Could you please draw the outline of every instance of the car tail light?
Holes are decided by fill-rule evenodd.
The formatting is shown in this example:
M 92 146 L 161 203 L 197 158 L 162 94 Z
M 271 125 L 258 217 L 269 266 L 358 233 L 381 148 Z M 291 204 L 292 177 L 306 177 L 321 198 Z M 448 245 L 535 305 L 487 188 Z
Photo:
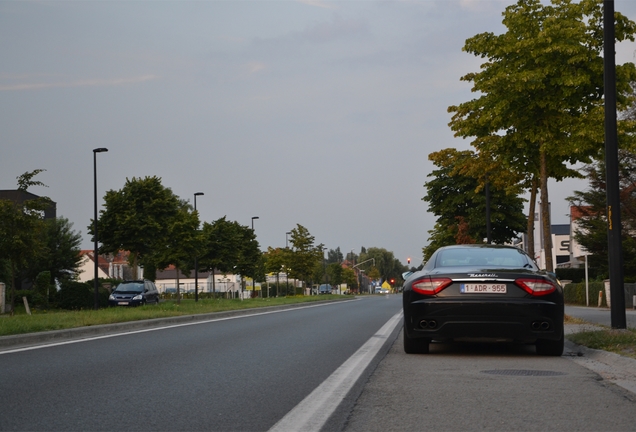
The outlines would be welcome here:
M 427 277 L 416 281 L 410 286 L 415 292 L 426 295 L 433 295 L 438 293 L 451 284 L 453 280 L 446 278 L 433 278 Z
M 540 296 L 547 295 L 555 291 L 556 291 L 556 286 L 551 282 L 547 280 L 543 279 L 518 279 L 514 282 L 523 289 L 530 294 L 534 296 Z

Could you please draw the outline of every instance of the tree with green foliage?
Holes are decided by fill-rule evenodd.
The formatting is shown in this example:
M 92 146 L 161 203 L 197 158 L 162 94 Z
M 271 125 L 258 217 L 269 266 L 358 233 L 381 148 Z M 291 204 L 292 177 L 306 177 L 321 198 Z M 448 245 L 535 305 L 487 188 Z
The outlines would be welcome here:
M 26 277 L 34 282 L 41 272 L 47 272 L 50 278 L 49 283 L 54 285 L 56 281 L 75 279 L 79 273 L 79 269 L 82 259 L 80 255 L 82 238 L 80 233 L 73 230 L 73 223 L 63 217 L 59 217 L 54 219 L 44 219 L 44 228 L 41 233 L 42 237 L 41 241 L 43 246 L 41 254 L 36 258 L 30 261 L 25 270 Z
M 202 232 L 202 245 L 198 260 L 199 268 L 213 272 L 213 292 L 215 292 L 214 272 L 218 270 L 226 274 L 231 272 L 258 279 L 264 277 L 260 262 L 262 254 L 254 232 L 250 227 L 242 225 L 235 221 L 228 221 L 225 216 L 211 223 L 204 222 Z
M 99 254 L 116 253 L 121 250 L 129 251 L 129 264 L 133 270 L 133 278 L 138 279 L 137 267 L 154 262 L 156 253 L 162 253 L 161 248 L 169 243 L 168 237 L 171 228 L 175 228 L 175 220 L 179 215 L 183 205 L 181 201 L 170 189 L 163 186 L 159 177 L 151 177 L 126 179 L 124 187 L 118 191 L 111 190 L 106 192 L 104 199 L 104 209 L 100 211 L 98 222 L 99 240 L 102 244 L 99 250 Z M 94 236 L 93 227 L 93 221 L 88 227 L 89 233 Z
M 310 234 L 308 229 L 298 223 L 295 228 L 291 230 L 291 237 L 290 242 L 292 246 L 292 251 L 289 264 L 291 277 L 306 282 L 311 275 L 314 268 L 317 262 L 321 262 L 323 255 L 323 244 L 314 245 L 315 237 Z
M 259 250 L 259 252 L 256 264 L 255 263 L 254 278 L 255 282 L 261 282 L 261 294 L 260 292 L 261 297 L 265 296 L 269 296 L 268 290 L 264 289 L 263 283 L 266 283 L 267 279 L 267 273 L 265 267 L 265 253 Z
M 343 268 L 341 264 L 337 262 L 333 262 L 328 265 L 326 269 L 327 274 L 329 282 L 332 286 L 336 287 L 343 283 Z
M 358 256 L 355 252 L 351 251 L 347 252 L 345 259 L 351 263 L 354 264 L 357 262 L 359 262 Z
M 257 277 L 257 273 L 261 252 L 259 248 L 259 244 L 256 238 L 255 232 L 248 226 L 241 225 L 237 222 L 235 222 L 237 231 L 239 238 L 238 248 L 239 252 L 238 256 L 238 260 L 236 264 L 236 268 L 239 274 L 254 279 Z
M 203 245 L 198 258 L 199 269 L 212 272 L 213 292 L 216 292 L 214 273 L 218 270 L 225 274 L 233 272 L 236 265 L 239 259 L 241 238 L 237 223 L 228 221 L 225 216 L 211 223 L 204 222 L 202 230 Z
M 377 267 L 373 266 L 372 267 L 368 269 L 367 273 L 368 277 L 372 280 L 377 280 L 381 278 L 381 275 L 380 271 Z
M 327 271 L 327 266 L 326 261 L 323 257 L 323 259 L 315 261 L 311 274 L 308 279 L 312 283 L 308 284 L 313 287 L 314 282 L 319 285 L 328 283 L 329 277 Z
M 56 287 L 51 281 L 52 279 L 49 271 L 42 271 L 35 277 L 34 282 L 34 296 L 35 304 L 40 306 L 47 307 L 49 306 L 53 296 L 56 292 Z
M 271 274 L 276 274 L 276 295 L 280 296 L 280 287 L 279 274 L 285 271 L 291 255 L 289 248 L 276 248 L 268 247 L 268 251 L 264 254 L 265 264 L 265 271 Z
M 538 184 L 532 180 L 537 179 L 541 197 L 542 219 L 547 270 L 553 271 L 550 234 L 548 178 L 560 179 L 578 175 L 568 165 L 598 157 L 604 140 L 603 125 L 603 32 L 602 3 L 596 0 L 583 0 L 575 4 L 569 0 L 552 0 L 550 5 L 545 5 L 539 0 L 520 0 L 515 4 L 507 7 L 503 14 L 506 32 L 500 35 L 481 33 L 467 40 L 463 50 L 486 60 L 481 66 L 481 72 L 466 74 L 461 80 L 473 83 L 473 90 L 481 96 L 448 109 L 453 115 L 450 125 L 456 136 L 474 138 L 472 145 L 478 150 L 496 156 L 496 162 L 512 172 L 524 174 L 526 186 Z M 631 62 L 616 68 L 619 110 L 629 103 L 629 85 L 636 77 L 636 70 Z M 636 25 L 619 13 L 615 13 L 616 41 L 633 40 Z
M 343 268 L 342 273 L 342 281 L 347 285 L 348 289 L 353 290 L 357 290 L 358 286 L 358 283 L 355 271 L 353 269 L 346 267 L 348 268 Z
M 601 160 L 594 164 L 586 166 L 583 170 L 589 182 L 589 188 L 584 191 L 575 191 L 573 195 L 568 198 L 570 205 L 574 206 L 582 216 L 577 221 L 578 228 L 573 234 L 575 239 L 589 254 L 588 265 L 605 278 L 609 275 L 608 253 L 607 210 L 605 165 Z M 620 189 L 623 261 L 624 271 L 627 279 L 633 280 L 636 273 L 636 222 L 636 154 L 626 150 L 619 150 L 619 183 Z
M 340 247 L 335 248 L 337 249 L 329 249 L 327 253 L 327 261 L 326 259 L 327 264 L 337 263 L 341 263 L 343 261 L 344 257 L 341 251 L 340 252 Z
M 482 243 L 487 236 L 486 227 L 486 200 L 483 179 L 478 178 L 481 174 L 475 167 L 476 155 L 470 151 L 458 151 L 454 149 L 447 149 L 430 154 L 429 159 L 439 168 L 428 174 L 432 179 L 425 184 L 426 194 L 422 199 L 428 203 L 429 209 L 437 218 L 435 228 L 430 231 L 429 243 L 423 250 L 424 260 L 428 259 L 439 247 L 456 244 Z M 501 244 L 509 241 L 526 228 L 526 219 L 523 213 L 523 199 L 516 194 L 520 191 L 513 187 L 507 188 L 505 181 L 500 180 L 503 176 L 496 167 L 491 167 L 493 173 L 490 188 L 490 214 L 492 243 Z
M 39 253 L 43 250 L 42 235 L 45 228 L 43 216 L 45 210 L 49 207 L 51 202 L 48 197 L 42 197 L 35 199 L 27 200 L 22 203 L 15 202 L 10 200 L 0 200 L 0 260 L 6 260 L 9 265 L 11 288 L 10 299 L 11 311 L 13 315 L 16 282 L 16 278 L 20 272 L 28 267 L 28 263 L 39 258 Z M 18 190 L 24 192 L 31 186 L 47 186 L 40 182 L 32 179 L 44 169 L 37 169 L 18 176 Z
M 190 205 L 184 201 L 180 201 L 178 211 L 167 222 L 166 230 L 161 240 L 161 243 L 156 244 L 156 249 L 152 254 L 152 258 L 151 262 L 159 268 L 165 268 L 172 264 L 176 270 L 177 303 L 180 303 L 181 293 L 180 294 L 179 273 L 181 272 L 186 275 L 189 275 L 194 266 L 192 257 L 197 256 L 202 247 L 202 235 L 198 229 L 199 225 L 198 213 L 193 211 Z

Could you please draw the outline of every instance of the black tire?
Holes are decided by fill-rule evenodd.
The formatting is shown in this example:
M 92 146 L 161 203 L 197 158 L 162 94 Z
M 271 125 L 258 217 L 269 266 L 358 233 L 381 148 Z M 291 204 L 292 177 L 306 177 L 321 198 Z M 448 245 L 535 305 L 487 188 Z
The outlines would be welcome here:
M 407 333 L 405 328 L 403 328 L 403 341 L 404 349 L 405 353 L 410 354 L 429 354 L 429 349 L 430 339 L 422 338 L 412 339 L 408 337 Z
M 550 340 L 540 339 L 536 341 L 536 351 L 538 355 L 545 356 L 562 356 L 564 349 L 564 338 L 563 333 L 559 340 Z

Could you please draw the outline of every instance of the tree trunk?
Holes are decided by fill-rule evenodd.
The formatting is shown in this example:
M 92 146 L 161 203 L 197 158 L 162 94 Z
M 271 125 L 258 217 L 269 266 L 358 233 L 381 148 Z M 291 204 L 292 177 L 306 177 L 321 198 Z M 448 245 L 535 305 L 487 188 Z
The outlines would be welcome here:
M 181 296 L 180 292 L 179 273 L 179 269 L 175 267 L 176 273 L 176 288 L 177 300 L 177 304 L 180 304 Z
M 540 181 L 541 185 L 541 221 L 543 230 L 543 245 L 545 260 L 545 269 L 550 272 L 554 271 L 552 256 L 551 231 L 549 206 L 548 189 L 547 163 L 545 151 L 540 150 L 540 173 L 541 177 Z
M 531 193 L 529 205 L 529 209 L 527 229 L 527 241 L 526 250 L 529 255 L 534 259 L 536 258 L 535 254 L 534 245 L 534 229 L 536 206 L 536 198 L 538 185 L 537 184 L 537 179 L 536 175 L 532 178 L 531 189 Z

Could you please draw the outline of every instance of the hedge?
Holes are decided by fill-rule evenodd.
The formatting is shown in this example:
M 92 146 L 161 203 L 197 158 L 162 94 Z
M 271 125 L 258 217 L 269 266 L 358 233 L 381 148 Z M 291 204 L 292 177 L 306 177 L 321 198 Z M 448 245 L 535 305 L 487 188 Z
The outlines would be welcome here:
M 586 288 L 585 283 L 572 283 L 566 285 L 564 288 L 564 300 L 566 304 L 586 305 Z M 601 306 L 603 307 L 607 307 L 604 283 L 602 282 L 589 282 L 589 302 L 590 306 L 597 306 L 598 304 L 599 292 L 603 292 Z

